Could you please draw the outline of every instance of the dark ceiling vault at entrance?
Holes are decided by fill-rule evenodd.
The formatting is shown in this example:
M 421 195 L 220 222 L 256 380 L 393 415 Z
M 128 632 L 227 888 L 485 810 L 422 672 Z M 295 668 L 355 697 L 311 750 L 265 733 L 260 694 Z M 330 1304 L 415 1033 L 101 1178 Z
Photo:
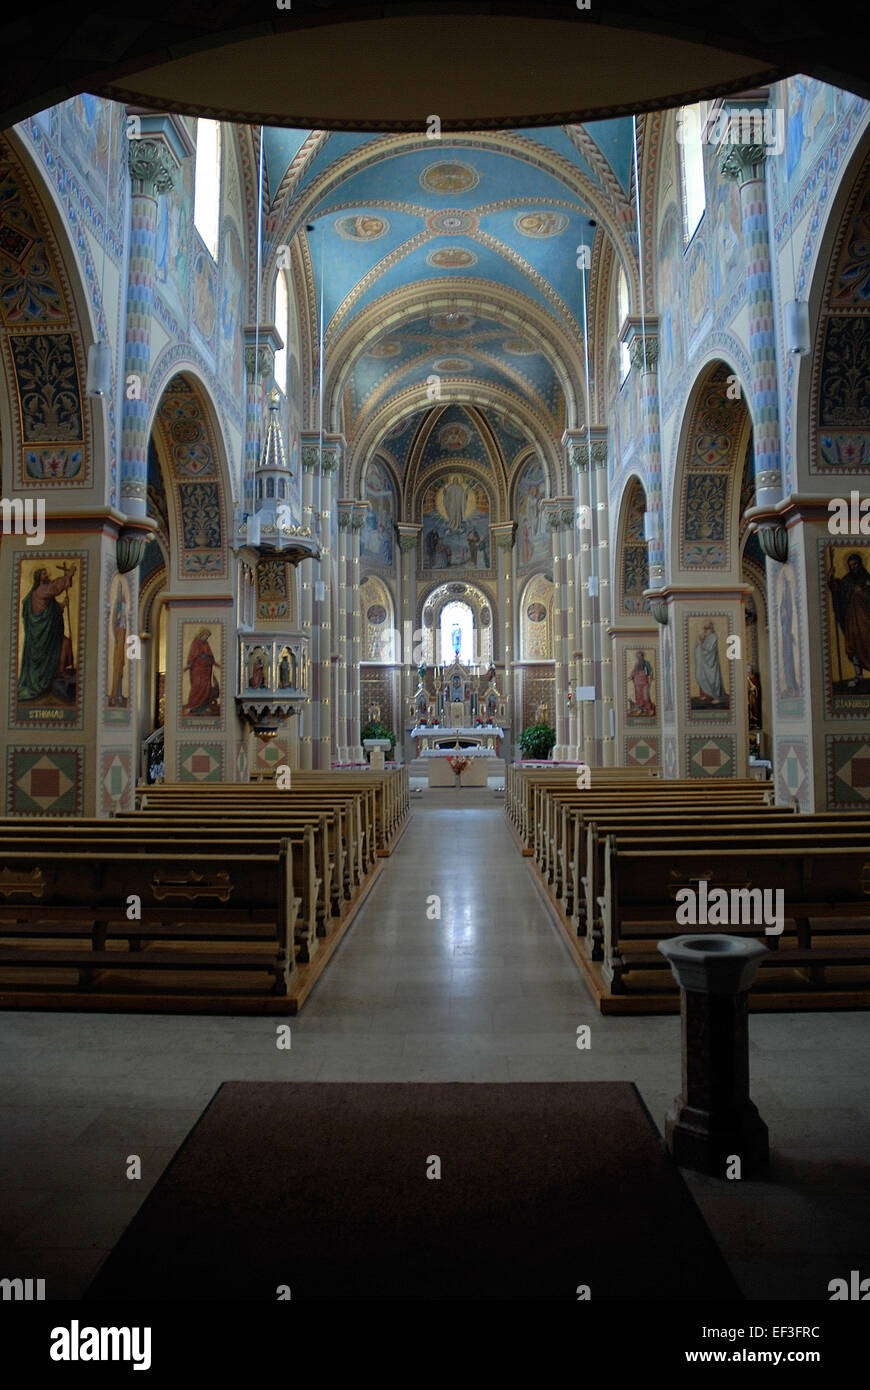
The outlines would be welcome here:
M 420 130 L 433 112 L 449 130 L 564 124 L 670 106 L 763 84 L 800 71 L 870 98 L 870 59 L 853 37 L 859 7 L 843 0 L 790 0 L 786 3 L 733 0 L 726 5 L 707 5 L 694 0 L 590 0 L 588 10 L 564 0 L 559 4 L 333 4 L 328 0 L 295 0 L 285 11 L 272 0 L 208 4 L 179 0 L 123 10 L 36 3 L 28 6 L 27 17 L 0 25 L 0 125 L 5 126 L 85 90 L 130 103 L 248 122 L 322 129 Z

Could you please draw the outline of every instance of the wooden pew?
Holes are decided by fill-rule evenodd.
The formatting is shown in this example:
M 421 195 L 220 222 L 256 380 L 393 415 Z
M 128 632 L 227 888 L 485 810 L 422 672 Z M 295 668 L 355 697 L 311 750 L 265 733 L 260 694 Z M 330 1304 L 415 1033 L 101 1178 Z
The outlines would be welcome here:
M 784 890 L 784 919 L 797 923 L 798 947 L 773 949 L 763 965 L 790 966 L 814 971 L 816 980 L 827 965 L 870 965 L 870 943 L 848 947 L 812 946 L 812 918 L 857 922 L 870 919 L 870 846 L 866 844 L 795 842 L 794 846 L 761 844 L 725 848 L 713 841 L 709 847 L 683 848 L 675 843 L 664 849 L 620 847 L 616 836 L 608 836 L 605 843 L 604 891 L 600 899 L 604 938 L 603 979 L 613 993 L 623 993 L 625 976 L 631 970 L 657 971 L 669 967 L 654 945 L 657 939 L 690 931 L 700 936 L 707 932 L 757 936 L 770 946 L 772 938 L 761 925 L 687 926 L 676 921 L 676 892 L 706 879 L 709 888 Z M 625 949 L 632 943 L 640 948 L 635 951 Z
M 285 994 L 294 968 L 294 930 L 300 903 L 293 890 L 292 851 L 285 841 L 276 853 L 170 853 L 164 848 L 142 850 L 134 857 L 118 849 L 83 852 L 73 848 L 75 833 L 70 831 L 65 851 L 53 850 L 49 859 L 43 846 L 25 849 L 13 844 L 2 845 L 0 876 L 0 969 L 59 969 L 76 971 L 78 990 L 97 989 L 105 972 L 183 971 L 207 978 L 211 972 L 266 974 L 270 981 L 267 993 Z M 128 919 L 127 906 L 133 894 L 139 899 L 141 917 Z M 164 949 L 141 948 L 145 941 L 164 941 Z M 265 949 L 239 949 L 242 941 Z
M 591 960 L 603 959 L 604 926 L 600 905 L 603 894 L 605 850 L 608 837 L 619 847 L 632 851 L 638 848 L 665 849 L 669 847 L 707 849 L 714 853 L 718 847 L 738 849 L 748 844 L 792 849 L 815 844 L 840 844 L 848 848 L 870 843 L 870 817 L 856 818 L 833 812 L 810 815 L 795 815 L 782 808 L 765 808 L 764 817 L 756 816 L 748 830 L 744 817 L 714 807 L 707 810 L 703 823 L 681 821 L 679 817 L 638 819 L 605 817 L 589 822 L 586 828 L 586 852 L 582 875 L 581 896 L 585 908 L 575 916 L 578 934 L 582 934 Z
M 50 865 L 56 852 L 62 854 L 71 842 L 87 855 L 127 854 L 131 859 L 142 853 L 188 854 L 193 861 L 202 854 L 205 835 L 209 856 L 276 853 L 286 844 L 290 857 L 294 894 L 299 905 L 294 921 L 295 958 L 301 963 L 309 962 L 319 939 L 326 934 L 324 903 L 328 887 L 319 874 L 317 825 L 309 819 L 294 826 L 285 820 L 280 826 L 239 827 L 205 826 L 201 816 L 185 825 L 165 826 L 161 817 L 151 820 L 134 817 L 134 822 L 91 822 L 85 826 L 60 827 L 52 824 L 41 825 L 38 836 L 31 827 L 0 824 L 0 864 L 21 849 L 41 845 Z M 0 932 L 14 919 L 14 913 L 5 911 L 2 880 L 0 875 Z

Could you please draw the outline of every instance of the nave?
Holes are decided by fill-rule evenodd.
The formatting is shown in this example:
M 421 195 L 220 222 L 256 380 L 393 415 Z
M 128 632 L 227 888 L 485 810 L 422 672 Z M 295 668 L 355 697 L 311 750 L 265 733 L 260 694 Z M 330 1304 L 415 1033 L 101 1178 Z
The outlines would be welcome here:
M 508 832 L 503 804 L 489 789 L 430 789 L 414 799 L 411 821 L 299 1018 L 291 1018 L 292 1047 L 276 1049 L 276 1018 L 0 1013 L 0 1235 L 4 1268 L 43 1270 L 51 1298 L 79 1297 L 223 1081 L 634 1081 L 658 1129 L 680 1082 L 680 1027 L 678 1017 L 600 1017 L 546 911 L 531 872 Z M 861 1058 L 862 1014 L 753 1015 L 750 1020 L 751 1093 L 770 1129 L 772 1157 L 769 1179 L 729 1184 L 686 1171 L 684 1176 L 745 1297 L 824 1299 L 829 1279 L 856 1266 L 870 1205 L 861 1180 L 868 1141 L 868 1084 Z M 142 1179 L 131 1184 L 125 1164 L 132 1153 L 142 1158 Z M 577 1027 L 591 1028 L 590 1050 L 577 1050 Z

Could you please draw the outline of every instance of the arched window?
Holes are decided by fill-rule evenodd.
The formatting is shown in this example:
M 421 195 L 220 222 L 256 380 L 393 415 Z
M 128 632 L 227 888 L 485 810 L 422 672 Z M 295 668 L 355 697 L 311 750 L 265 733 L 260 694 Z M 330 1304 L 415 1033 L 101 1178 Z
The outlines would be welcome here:
M 276 277 L 275 290 L 275 325 L 285 345 L 275 352 L 273 369 L 275 381 L 279 389 L 286 395 L 287 387 L 289 323 L 289 306 L 286 276 L 284 270 L 279 270 Z
M 274 498 L 274 479 L 270 476 L 266 481 L 266 498 Z
M 618 334 L 629 313 L 629 295 L 628 284 L 624 269 L 620 264 L 618 271 L 617 284 L 617 319 L 616 328 Z M 620 382 L 624 381 L 630 370 L 631 364 L 629 347 L 627 343 L 620 342 Z
M 472 609 L 468 604 L 458 601 L 451 601 L 444 606 L 440 615 L 439 630 L 440 664 L 447 666 L 457 659 L 465 665 L 471 664 L 475 662 L 474 639 L 474 619 Z
M 679 142 L 682 183 L 685 243 L 689 242 L 697 229 L 705 210 L 706 201 L 702 134 L 705 112 L 700 104 L 680 108 L 677 118 L 677 137 Z
M 198 118 L 196 128 L 196 150 L 194 204 L 194 225 L 213 259 L 217 262 L 218 256 L 221 172 L 221 135 L 219 123 L 208 119 Z

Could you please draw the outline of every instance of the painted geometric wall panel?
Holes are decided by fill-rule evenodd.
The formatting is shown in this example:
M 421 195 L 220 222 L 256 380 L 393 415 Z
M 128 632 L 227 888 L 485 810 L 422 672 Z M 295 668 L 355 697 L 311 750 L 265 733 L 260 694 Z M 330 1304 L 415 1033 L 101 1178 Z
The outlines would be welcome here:
M 778 771 L 778 800 L 788 802 L 793 796 L 797 796 L 803 809 L 805 797 L 808 789 L 807 776 L 808 750 L 806 741 L 802 739 L 779 739 L 777 743 L 776 764 Z
M 659 741 L 657 737 L 642 737 L 630 736 L 625 738 L 625 765 L 630 766 L 647 766 L 657 764 L 658 760 Z
M 40 747 L 36 748 L 9 748 L 7 758 L 7 804 L 10 814 L 30 816 L 61 815 L 78 815 L 82 813 L 83 791 L 83 750 L 75 748 Z
M 733 777 L 735 764 L 735 741 L 732 735 L 718 735 L 714 736 L 694 735 L 687 738 L 688 772 L 690 777 Z
M 134 809 L 132 793 L 134 784 L 131 774 L 131 755 L 128 749 L 120 748 L 102 751 L 100 766 L 100 790 L 102 809 L 107 812 L 115 808 L 122 810 Z
M 178 781 L 223 781 L 223 745 L 219 743 L 210 744 L 181 742 L 177 746 Z
M 870 806 L 870 737 L 855 737 L 834 735 L 826 737 L 826 756 L 828 780 L 828 804 L 831 809 L 855 809 Z

